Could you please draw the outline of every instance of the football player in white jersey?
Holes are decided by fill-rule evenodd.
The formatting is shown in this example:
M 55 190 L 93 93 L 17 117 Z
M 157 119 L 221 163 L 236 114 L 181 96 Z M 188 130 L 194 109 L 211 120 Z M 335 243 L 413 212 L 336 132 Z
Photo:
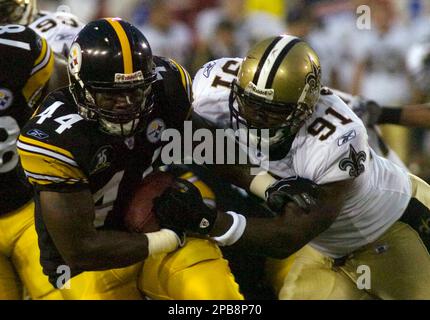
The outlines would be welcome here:
M 320 85 L 321 71 L 318 56 L 302 39 L 284 35 L 258 42 L 248 53 L 245 59 L 225 58 L 207 63 L 196 75 L 193 86 L 195 118 L 202 118 L 213 126 L 219 128 L 247 128 L 248 135 L 239 134 L 239 143 L 253 163 L 269 162 L 268 173 L 233 181 L 266 199 L 268 203 L 279 214 L 275 219 L 248 219 L 237 213 L 218 214 L 219 222 L 225 224 L 230 214 L 230 228 L 225 235 L 215 239 L 222 245 L 231 245 L 275 258 L 283 258 L 272 265 L 268 273 L 273 278 L 279 299 L 430 299 L 430 256 L 418 235 L 410 226 L 398 221 L 407 210 L 430 211 L 430 188 L 426 183 L 390 161 L 378 156 L 369 146 L 366 128 L 357 116 L 339 97 Z M 254 134 L 250 128 L 269 129 L 269 139 Z M 248 141 L 258 141 L 258 145 L 268 148 L 248 146 Z M 285 259 L 295 252 L 294 259 Z M 368 276 L 363 283 L 362 272 Z
M 76 34 L 80 31 L 84 24 L 80 19 L 71 13 L 60 11 L 56 12 L 38 11 L 36 0 L 0 0 L 0 24 L 4 24 L 11 23 L 27 25 L 34 30 L 41 36 L 45 38 L 55 53 L 60 54 L 67 57 L 71 43 Z
M 339 97 L 360 117 L 367 129 L 369 137 L 369 144 L 376 153 L 392 161 L 400 166 L 406 167 L 395 151 L 386 144 L 381 135 L 378 124 L 395 124 L 408 127 L 426 128 L 430 128 L 430 104 L 421 104 L 389 107 L 380 105 L 376 102 L 359 96 L 355 96 L 335 89 L 330 89 Z

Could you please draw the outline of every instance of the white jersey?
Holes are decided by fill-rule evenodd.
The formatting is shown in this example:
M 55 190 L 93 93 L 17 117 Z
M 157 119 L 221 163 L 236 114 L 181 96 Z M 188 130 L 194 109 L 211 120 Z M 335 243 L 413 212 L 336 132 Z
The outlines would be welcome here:
M 353 179 L 351 189 L 346 191 L 346 199 L 338 217 L 328 229 L 311 241 L 310 245 L 325 254 L 335 258 L 344 256 L 380 237 L 392 224 L 400 218 L 407 206 L 411 196 L 411 186 L 407 171 L 391 162 L 379 156 L 369 147 L 366 129 L 361 121 L 349 107 L 344 104 L 340 98 L 333 94 L 327 92 L 321 95 L 313 115 L 305 123 L 296 135 L 288 153 L 283 159 L 269 162 L 269 172 L 281 178 L 297 176 L 309 179 L 319 184 L 325 184 L 349 179 Z M 196 75 L 193 83 L 194 99 L 193 106 L 195 112 L 216 126 L 226 128 L 230 126 L 229 93 L 228 83 L 234 79 L 242 59 L 229 59 L 223 58 L 206 64 Z M 247 153 L 253 161 L 268 161 L 268 155 L 257 157 L 257 150 L 251 150 Z
M 368 141 L 370 146 L 378 155 L 388 159 L 398 165 L 406 169 L 407 167 L 393 149 L 386 144 L 383 139 L 379 127 L 375 125 L 371 126 L 365 126 L 368 134 Z M 355 103 L 355 98 L 353 95 L 338 91 L 334 90 L 335 94 L 339 96 L 355 113 L 360 114 L 361 112 L 360 108 L 359 103 Z
M 65 12 L 51 12 L 41 11 L 36 19 L 28 26 L 32 29 L 35 30 L 38 34 L 46 39 L 54 52 L 67 56 L 69 49 L 74 38 L 84 25 L 75 15 Z

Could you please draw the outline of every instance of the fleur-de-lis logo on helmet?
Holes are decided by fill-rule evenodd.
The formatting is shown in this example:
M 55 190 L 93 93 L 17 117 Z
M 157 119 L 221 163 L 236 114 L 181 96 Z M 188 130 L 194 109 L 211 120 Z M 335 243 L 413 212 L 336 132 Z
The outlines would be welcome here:
M 309 85 L 312 90 L 318 89 L 319 91 L 319 84 L 321 80 L 321 67 L 316 64 L 310 56 L 309 58 L 310 64 L 312 69 L 307 75 L 305 80 L 306 84 L 310 84 Z

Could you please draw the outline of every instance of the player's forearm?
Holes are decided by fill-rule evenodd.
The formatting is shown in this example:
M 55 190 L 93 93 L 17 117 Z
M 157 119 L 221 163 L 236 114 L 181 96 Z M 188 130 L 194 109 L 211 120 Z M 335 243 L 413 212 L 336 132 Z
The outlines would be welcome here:
M 318 201 L 312 204 L 305 209 L 294 202 L 287 202 L 282 212 L 276 218 L 262 218 L 264 219 L 252 218 L 248 219 L 245 229 L 241 237 L 236 243 L 236 247 L 245 249 L 268 256 L 278 258 L 283 258 L 287 257 L 305 245 L 329 227 L 337 217 L 342 207 L 344 199 L 344 194 L 340 190 L 347 190 L 352 181 L 342 181 L 325 185 L 319 190 Z
M 88 271 L 106 270 L 108 269 L 125 267 L 144 260 L 148 255 L 148 240 L 145 234 L 130 233 L 119 231 L 106 231 L 96 231 L 92 236 L 83 237 L 76 245 L 63 255 L 67 263 L 73 267 L 81 270 Z
M 214 240 L 222 239 L 221 246 L 228 245 L 235 249 L 240 250 L 249 251 L 259 255 L 277 258 L 285 258 L 298 250 L 330 226 L 337 215 L 333 212 L 338 212 L 336 208 L 332 207 L 318 207 L 305 214 L 304 211 L 295 205 L 289 204 L 285 210 L 284 215 L 271 218 L 245 218 L 239 214 L 234 213 L 230 214 L 219 212 L 216 221 L 214 228 L 211 232 L 211 235 Z M 235 215 L 238 215 L 233 219 L 231 218 Z
M 400 124 L 405 126 L 414 127 L 426 128 L 430 128 L 430 104 L 422 104 L 420 105 L 411 105 L 401 109 L 402 111 L 400 119 Z
M 379 124 L 396 124 L 405 126 L 409 127 L 430 128 L 430 104 L 422 104 L 420 105 L 411 105 L 400 107 L 391 107 L 385 106 L 381 108 L 381 114 L 376 122 Z
M 315 238 L 332 224 L 334 217 L 329 215 L 321 215 L 320 210 L 304 214 L 301 210 L 296 207 L 296 209 L 287 209 L 283 216 L 272 218 L 252 218 L 248 219 L 245 231 L 240 239 L 235 245 L 237 249 L 251 250 L 255 253 L 261 255 L 281 259 L 288 257 Z

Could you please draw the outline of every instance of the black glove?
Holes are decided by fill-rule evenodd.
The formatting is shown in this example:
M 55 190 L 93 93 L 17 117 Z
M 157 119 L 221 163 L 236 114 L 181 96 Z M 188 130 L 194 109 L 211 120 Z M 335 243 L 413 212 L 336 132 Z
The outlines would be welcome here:
M 199 190 L 191 183 L 186 180 L 177 178 L 172 186 L 165 190 L 162 195 L 154 199 L 154 210 L 159 223 L 161 227 L 170 229 L 180 234 L 183 232 L 188 233 L 197 233 L 205 235 L 209 233 L 212 229 L 216 218 L 217 212 L 211 209 L 204 203 Z
M 372 100 L 366 99 L 359 96 L 355 96 L 351 101 L 351 107 L 356 114 L 360 117 L 366 127 L 371 127 L 377 124 L 380 116 L 381 116 L 382 110 L 379 104 Z
M 280 180 L 271 185 L 266 191 L 266 201 L 269 208 L 276 213 L 283 213 L 286 203 L 293 202 L 295 203 L 307 213 L 310 211 L 311 207 L 317 205 L 320 192 L 319 186 L 310 180 L 298 177 L 289 177 Z

